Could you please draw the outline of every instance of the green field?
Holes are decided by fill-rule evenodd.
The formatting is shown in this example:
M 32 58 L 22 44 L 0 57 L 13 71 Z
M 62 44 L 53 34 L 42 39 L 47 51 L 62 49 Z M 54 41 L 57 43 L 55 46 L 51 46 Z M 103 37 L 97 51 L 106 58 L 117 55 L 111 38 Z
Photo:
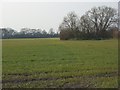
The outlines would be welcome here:
M 3 88 L 56 88 L 114 88 L 118 87 L 117 77 L 118 65 L 118 41 L 116 40 L 76 40 L 62 41 L 56 38 L 57 39 L 4 39 L 2 42 L 2 47 L 3 51 L 2 52 L 2 59 L 3 57 L 2 64 L 3 66 L 2 70 Z

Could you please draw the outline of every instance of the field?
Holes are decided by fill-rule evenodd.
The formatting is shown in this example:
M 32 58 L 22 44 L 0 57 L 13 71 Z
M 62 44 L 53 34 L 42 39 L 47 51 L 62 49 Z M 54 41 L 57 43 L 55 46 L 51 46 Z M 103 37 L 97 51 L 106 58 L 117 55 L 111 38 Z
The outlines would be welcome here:
M 2 70 L 3 88 L 114 88 L 118 87 L 117 75 L 118 67 L 118 44 L 117 40 L 112 40 L 114 39 L 108 40 L 76 40 L 62 41 L 56 38 L 52 39 L 48 38 L 50 39 L 5 39 L 2 41 L 3 45 L 2 58 L 3 58 L 2 63 L 3 67 Z

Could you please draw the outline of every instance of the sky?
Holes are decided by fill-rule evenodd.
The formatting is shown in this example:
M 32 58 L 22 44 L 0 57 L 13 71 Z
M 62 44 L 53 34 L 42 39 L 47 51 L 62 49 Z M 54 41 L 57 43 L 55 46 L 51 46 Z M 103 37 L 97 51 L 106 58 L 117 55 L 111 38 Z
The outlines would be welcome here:
M 109 6 L 113 8 L 118 9 L 118 3 L 116 2 L 32 2 L 17 2 L 11 1 L 13 2 L 4 2 L 2 3 L 1 16 L 2 23 L 0 25 L 1 25 L 0 27 L 9 27 L 14 29 L 18 31 L 20 31 L 21 28 L 41 28 L 42 30 L 45 29 L 47 31 L 49 31 L 50 28 L 53 28 L 55 32 L 57 31 L 59 26 L 63 19 L 69 12 L 74 11 L 75 11 L 78 16 L 81 16 L 86 13 L 85 12 L 89 10 L 93 7 L 103 6 L 104 5 Z

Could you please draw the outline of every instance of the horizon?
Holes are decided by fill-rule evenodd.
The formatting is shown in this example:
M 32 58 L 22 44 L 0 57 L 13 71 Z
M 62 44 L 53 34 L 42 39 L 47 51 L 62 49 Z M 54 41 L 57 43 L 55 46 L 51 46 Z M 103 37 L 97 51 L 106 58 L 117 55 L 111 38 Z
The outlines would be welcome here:
M 61 3 L 55 2 L 18 2 L 4 2 L 2 8 L 2 27 L 9 28 L 11 28 L 17 31 L 20 31 L 21 28 L 28 28 L 35 29 L 40 28 L 38 29 L 46 30 L 48 32 L 50 28 L 53 28 L 55 32 L 59 31 L 57 30 L 64 17 L 70 12 L 73 11 L 80 17 L 84 14 L 89 10 L 94 7 L 103 6 L 108 6 L 113 8 L 118 9 L 118 3 L 116 2 L 59 2 Z

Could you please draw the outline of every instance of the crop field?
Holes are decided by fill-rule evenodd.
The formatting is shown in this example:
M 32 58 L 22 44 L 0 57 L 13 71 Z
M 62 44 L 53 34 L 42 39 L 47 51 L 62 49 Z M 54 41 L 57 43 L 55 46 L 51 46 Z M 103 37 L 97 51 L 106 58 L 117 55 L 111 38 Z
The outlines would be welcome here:
M 60 40 L 57 38 L 52 39 L 48 38 L 49 39 L 46 38 L 42 39 L 3 39 L 2 44 L 2 50 L 2 80 L 3 88 L 117 88 L 118 86 L 118 41 L 114 39 L 106 40 L 73 40 L 65 41 Z

